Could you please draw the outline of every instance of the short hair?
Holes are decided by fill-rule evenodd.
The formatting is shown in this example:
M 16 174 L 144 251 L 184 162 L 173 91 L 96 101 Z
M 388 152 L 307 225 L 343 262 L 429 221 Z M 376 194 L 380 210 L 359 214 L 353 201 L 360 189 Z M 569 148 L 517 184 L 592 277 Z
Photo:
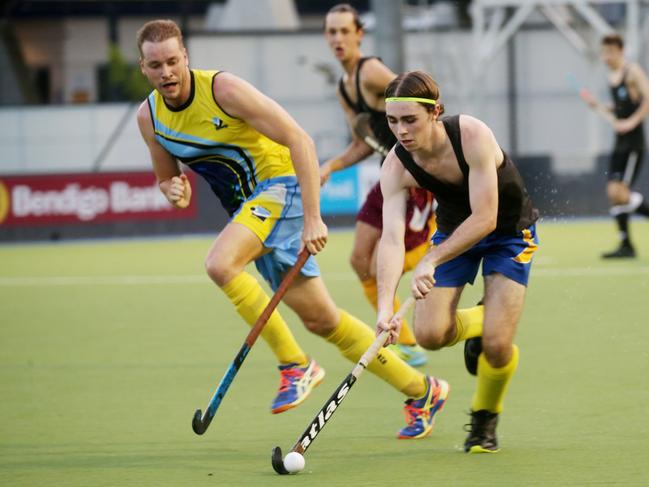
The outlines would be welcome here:
M 410 71 L 399 74 L 396 78 L 389 83 L 385 91 L 385 98 L 394 97 L 412 97 L 436 100 L 436 104 L 440 106 L 440 115 L 444 114 L 444 105 L 439 103 L 440 93 L 439 87 L 432 77 L 428 73 L 418 70 L 416 71 Z M 419 102 L 428 111 L 434 110 L 434 105 Z
M 354 23 L 358 31 L 364 28 L 363 23 L 360 18 L 360 15 L 357 9 L 347 3 L 342 3 L 334 6 L 327 12 L 327 16 L 331 13 L 351 13 L 353 16 Z M 323 24 L 323 28 L 327 29 L 326 28 L 326 16 Z
M 182 32 L 176 23 L 171 20 L 158 19 L 146 23 L 137 31 L 137 45 L 141 56 L 142 54 L 142 46 L 144 42 L 161 42 L 174 37 L 178 38 L 180 46 L 184 47 Z
M 608 34 L 603 37 L 601 43 L 604 46 L 616 46 L 620 49 L 624 49 L 624 41 L 621 35 L 615 33 L 611 33 L 613 34 Z

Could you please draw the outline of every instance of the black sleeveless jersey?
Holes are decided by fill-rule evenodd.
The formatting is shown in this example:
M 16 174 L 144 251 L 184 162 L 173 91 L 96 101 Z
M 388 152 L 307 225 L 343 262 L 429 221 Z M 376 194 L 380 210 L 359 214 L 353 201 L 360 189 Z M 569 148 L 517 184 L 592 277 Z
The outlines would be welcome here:
M 413 176 L 420 186 L 435 194 L 438 204 L 436 211 L 438 228 L 441 232 L 451 233 L 465 220 L 471 215 L 468 181 L 469 167 L 464 157 L 461 141 L 459 119 L 459 115 L 442 118 L 442 122 L 451 142 L 456 157 L 464 177 L 461 185 L 455 185 L 440 181 L 417 165 L 412 156 L 401 144 L 397 144 L 395 151 L 403 166 Z M 498 207 L 497 226 L 494 232 L 505 235 L 513 235 L 530 226 L 538 219 L 538 212 L 532 205 L 531 201 L 521 177 L 514 164 L 507 154 L 503 151 L 504 159 L 502 165 L 497 169 L 499 198 Z
M 641 99 L 635 102 L 631 99 L 626 81 L 628 68 L 625 68 L 621 81 L 616 85 L 609 85 L 614 105 L 614 112 L 617 119 L 624 119 L 630 117 L 639 107 L 642 101 Z M 645 147 L 645 141 L 643 125 L 641 122 L 636 128 L 629 132 L 624 134 L 617 134 L 616 139 L 616 150 L 643 150 Z
M 396 139 L 388 125 L 385 112 L 375 110 L 366 103 L 362 95 L 360 84 L 360 74 L 361 68 L 365 61 L 374 57 L 362 57 L 359 61 L 355 77 L 355 82 L 357 97 L 357 102 L 353 103 L 345 89 L 342 77 L 339 81 L 339 89 L 342 96 L 349 107 L 356 113 L 370 113 L 370 126 L 378 142 L 384 147 L 391 148 L 396 143 Z

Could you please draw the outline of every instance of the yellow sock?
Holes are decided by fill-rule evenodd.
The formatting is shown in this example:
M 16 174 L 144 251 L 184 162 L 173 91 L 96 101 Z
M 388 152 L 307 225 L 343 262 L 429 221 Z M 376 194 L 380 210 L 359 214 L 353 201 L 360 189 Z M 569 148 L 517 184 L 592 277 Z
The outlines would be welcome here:
M 503 409 L 503 400 L 508 386 L 518 366 L 519 358 L 519 351 L 517 346 L 513 344 L 513 350 L 512 357 L 509 363 L 503 367 L 499 368 L 493 368 L 488 362 L 482 352 L 478 359 L 477 382 L 476 392 L 473 397 L 472 406 L 472 411 L 485 410 L 494 413 L 500 413 Z
M 470 308 L 462 309 L 458 309 L 456 312 L 456 324 L 457 330 L 456 337 L 446 346 L 449 347 L 453 346 L 459 342 L 482 335 L 484 315 L 484 305 L 479 305 Z
M 270 300 L 256 279 L 246 272 L 242 272 L 221 288 L 234 305 L 237 312 L 252 327 Z M 261 333 L 262 338 L 266 341 L 281 364 L 297 363 L 303 366 L 308 363 L 308 359 L 298 344 L 286 323 L 276 309 L 271 315 Z
M 364 293 L 374 309 L 377 309 L 378 297 L 377 281 L 373 278 L 361 281 Z
M 377 310 L 378 297 L 377 282 L 374 278 L 361 281 L 364 293 L 375 310 Z M 405 345 L 416 345 L 416 340 L 412 330 L 405 319 L 403 319 L 400 334 L 398 338 L 398 343 Z M 400 306 L 400 299 L 395 295 L 393 307 L 393 312 L 396 312 Z
M 427 385 L 425 376 L 405 363 L 388 349 L 382 348 L 376 358 L 369 363 L 368 370 L 380 377 L 398 390 L 410 397 L 422 397 L 426 392 Z M 345 311 L 340 310 L 341 314 L 340 322 L 331 334 L 325 338 L 339 349 L 344 357 L 356 363 L 375 339 L 374 333 L 368 326 Z

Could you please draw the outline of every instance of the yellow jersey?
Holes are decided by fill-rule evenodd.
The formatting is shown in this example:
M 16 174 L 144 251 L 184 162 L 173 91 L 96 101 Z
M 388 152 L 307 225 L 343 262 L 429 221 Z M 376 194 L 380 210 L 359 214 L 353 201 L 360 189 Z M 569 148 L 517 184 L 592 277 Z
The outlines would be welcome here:
M 158 91 L 154 90 L 147 99 L 157 141 L 171 154 L 205 179 L 230 215 L 234 214 L 244 201 L 251 196 L 258 183 L 271 178 L 295 175 L 288 148 L 271 140 L 243 121 L 229 115 L 219 106 L 214 97 L 213 86 L 218 90 L 218 71 L 190 70 L 191 88 L 189 99 L 179 108 L 168 106 Z

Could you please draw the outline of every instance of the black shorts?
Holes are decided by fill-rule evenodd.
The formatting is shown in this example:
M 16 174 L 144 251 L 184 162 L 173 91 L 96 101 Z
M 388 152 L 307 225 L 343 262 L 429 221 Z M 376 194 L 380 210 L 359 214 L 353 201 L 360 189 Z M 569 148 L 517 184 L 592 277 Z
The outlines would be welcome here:
M 643 161 L 644 154 L 644 150 L 632 149 L 628 150 L 617 150 L 612 153 L 609 164 L 608 176 L 608 180 L 622 182 L 630 187 L 636 179 Z

